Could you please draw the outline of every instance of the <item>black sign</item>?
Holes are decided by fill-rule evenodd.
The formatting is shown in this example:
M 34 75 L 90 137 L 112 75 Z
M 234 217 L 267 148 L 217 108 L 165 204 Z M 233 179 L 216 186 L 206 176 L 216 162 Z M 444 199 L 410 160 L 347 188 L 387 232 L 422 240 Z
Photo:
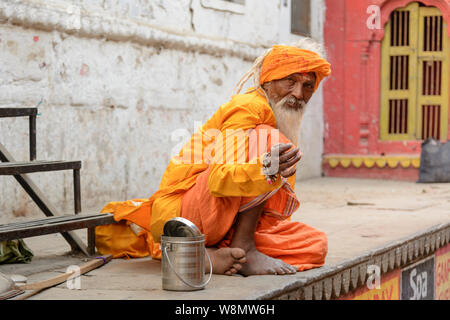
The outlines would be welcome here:
M 430 259 L 424 260 L 412 266 L 406 268 L 402 270 L 401 281 L 401 300 L 434 300 L 434 273 L 435 265 L 434 256 Z

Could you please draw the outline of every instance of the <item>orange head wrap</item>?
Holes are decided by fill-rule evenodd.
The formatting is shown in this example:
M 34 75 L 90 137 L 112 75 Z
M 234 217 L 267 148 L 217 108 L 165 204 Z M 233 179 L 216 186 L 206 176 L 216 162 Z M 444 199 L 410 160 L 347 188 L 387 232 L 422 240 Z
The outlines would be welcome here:
M 262 67 L 260 77 L 260 84 L 274 80 L 282 79 L 294 73 L 305 73 L 314 72 L 316 76 L 316 82 L 314 90 L 315 91 L 324 77 L 328 76 L 331 72 L 330 64 L 324 59 L 314 52 L 290 46 L 279 45 L 275 45 L 270 52 L 265 58 Z

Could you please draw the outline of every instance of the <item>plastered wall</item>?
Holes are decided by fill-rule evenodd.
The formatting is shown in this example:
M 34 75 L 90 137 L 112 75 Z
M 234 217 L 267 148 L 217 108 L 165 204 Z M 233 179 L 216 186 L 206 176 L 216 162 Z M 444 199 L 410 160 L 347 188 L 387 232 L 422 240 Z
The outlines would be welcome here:
M 230 4 L 220 0 L 153 0 L 64 0 L 1 0 L 0 5 L 0 107 L 40 107 L 37 122 L 37 158 L 44 160 L 83 160 L 81 175 L 83 209 L 99 209 L 108 202 L 137 198 L 146 198 L 156 191 L 173 149 L 180 141 L 171 136 L 177 129 L 185 129 L 192 133 L 195 125 L 208 119 L 220 105 L 230 98 L 235 85 L 257 56 L 273 44 L 290 42 L 301 37 L 290 34 L 290 1 L 269 1 L 247 0 L 245 6 Z M 322 94 L 321 88 L 312 100 L 304 117 L 301 135 L 301 146 L 305 155 L 298 173 L 299 180 L 321 175 L 320 165 L 323 147 Z M 12 177 L 0 177 L 0 223 L 9 222 L 13 217 L 28 216 L 42 216 L 40 212 Z M 57 208 L 70 212 L 73 207 L 72 172 L 53 172 L 31 174 L 32 178 Z M 18 161 L 28 160 L 28 122 L 26 118 L 0 119 L 0 140 Z M 315 38 L 321 40 L 324 9 L 323 1 L 313 1 L 312 31 Z

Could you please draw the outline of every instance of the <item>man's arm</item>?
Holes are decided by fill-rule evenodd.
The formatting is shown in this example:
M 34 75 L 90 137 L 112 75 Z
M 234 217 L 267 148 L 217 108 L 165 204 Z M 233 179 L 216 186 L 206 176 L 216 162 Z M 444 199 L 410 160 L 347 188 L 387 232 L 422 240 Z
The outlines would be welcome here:
M 210 165 L 209 187 L 212 195 L 217 197 L 234 196 L 243 196 L 247 197 L 256 196 L 278 189 L 281 185 L 280 175 L 286 178 L 295 174 L 295 165 L 300 159 L 301 155 L 298 149 L 286 144 L 275 147 L 280 142 L 289 142 L 284 137 L 280 137 L 278 131 L 267 125 L 262 129 L 254 129 L 259 124 L 263 124 L 263 120 L 255 108 L 249 106 L 236 108 L 225 119 L 220 138 L 216 140 L 216 152 L 214 160 Z M 263 172 L 263 155 L 272 150 L 270 159 L 277 167 L 278 178 L 270 185 L 267 181 L 267 177 Z

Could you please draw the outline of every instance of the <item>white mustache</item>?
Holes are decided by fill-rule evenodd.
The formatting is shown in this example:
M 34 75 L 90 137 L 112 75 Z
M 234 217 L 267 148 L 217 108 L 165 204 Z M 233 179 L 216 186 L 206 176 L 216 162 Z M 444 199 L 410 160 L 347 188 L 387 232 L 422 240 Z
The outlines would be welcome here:
M 298 109 L 303 110 L 306 105 L 306 102 L 303 100 L 298 99 L 292 96 L 288 96 L 284 98 L 277 104 L 284 107 L 285 107 L 286 104 L 289 105 L 298 110 Z

